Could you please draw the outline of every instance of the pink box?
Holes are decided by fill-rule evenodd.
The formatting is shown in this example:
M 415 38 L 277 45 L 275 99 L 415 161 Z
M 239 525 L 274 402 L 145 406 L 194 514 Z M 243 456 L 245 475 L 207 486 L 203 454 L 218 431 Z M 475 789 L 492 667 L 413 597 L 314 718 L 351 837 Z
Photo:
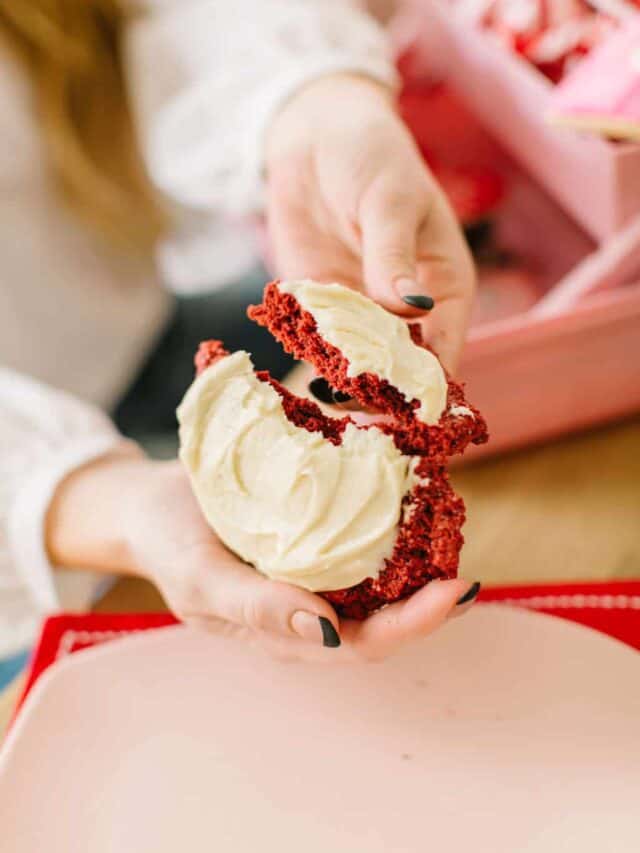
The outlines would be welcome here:
M 497 321 L 474 326 L 471 330 L 459 374 L 467 383 L 469 397 L 483 412 L 489 424 L 492 441 L 470 453 L 469 457 L 491 454 L 538 442 L 640 411 L 640 221 L 601 246 L 594 245 L 547 195 L 525 181 L 503 212 L 499 226 L 507 242 L 537 274 L 538 300 L 530 309 Z
M 477 127 L 463 133 L 461 121 L 437 109 L 413 87 L 405 115 L 419 142 L 465 151 L 480 164 L 495 166 L 507 176 L 511 191 L 497 219 L 502 244 L 520 258 L 525 268 L 534 272 L 534 306 L 500 320 L 472 327 L 459 374 L 467 383 L 469 399 L 484 412 L 492 435 L 489 444 L 471 451 L 465 459 L 488 455 L 539 442 L 640 411 L 640 214 L 634 218 L 629 204 L 626 227 L 605 239 L 588 225 L 615 207 L 613 194 L 603 189 L 610 175 L 611 158 L 627 163 L 629 184 L 636 188 L 635 207 L 640 208 L 640 147 L 604 145 L 545 126 L 526 98 L 538 99 L 542 79 L 480 33 L 468 33 L 462 26 L 445 24 L 439 12 L 419 26 L 418 55 L 411 64 L 419 78 L 443 79 L 460 94 L 462 80 L 467 87 L 465 100 L 476 118 L 501 144 L 484 140 Z M 568 167 L 581 193 L 581 204 L 592 203 L 585 216 L 576 216 L 575 199 L 566 205 Z M 491 70 L 487 87 L 482 71 L 486 44 L 496 53 L 486 60 Z M 573 149 L 585 152 L 579 162 L 587 177 L 578 174 L 575 160 L 569 156 Z M 477 102 L 470 105 L 471 81 L 476 80 Z M 528 152 L 552 141 L 552 150 Z M 421 3 L 421 21 L 425 20 L 427 4 Z M 564 162 L 555 154 L 566 147 Z M 512 98 L 500 96 L 501 91 L 511 93 Z M 603 194 L 602 207 L 594 203 Z M 594 150 L 600 158 L 590 161 Z M 527 172 L 532 161 L 538 167 Z M 495 76 L 499 67 L 504 79 Z
M 411 10 L 403 24 L 412 28 L 416 47 L 427 65 L 438 70 L 500 142 L 596 240 L 603 240 L 629 222 L 640 210 L 640 144 L 612 143 L 549 125 L 545 118 L 551 83 L 525 60 L 509 51 L 493 34 L 463 19 L 454 6 L 434 0 L 407 0 Z
M 469 453 L 469 458 L 488 455 L 561 436 L 566 433 L 629 415 L 640 410 L 640 283 L 593 295 L 559 316 L 537 317 L 531 312 L 474 330 L 466 350 L 460 373 L 467 383 L 469 397 L 486 415 L 491 436 L 490 443 Z

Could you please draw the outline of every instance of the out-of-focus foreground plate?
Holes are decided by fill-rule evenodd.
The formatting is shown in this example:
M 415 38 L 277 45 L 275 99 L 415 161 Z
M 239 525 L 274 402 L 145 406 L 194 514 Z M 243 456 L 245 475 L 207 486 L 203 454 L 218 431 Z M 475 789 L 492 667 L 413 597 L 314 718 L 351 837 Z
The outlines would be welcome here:
M 0 847 L 10 853 L 314 853 L 414 853 L 447 851 L 624 853 L 640 850 L 640 654 L 594 632 L 542 615 L 482 604 L 431 638 L 383 664 L 339 668 L 277 663 L 235 642 L 173 628 L 128 639 L 71 657 L 45 674 L 30 696 L 0 758 Z

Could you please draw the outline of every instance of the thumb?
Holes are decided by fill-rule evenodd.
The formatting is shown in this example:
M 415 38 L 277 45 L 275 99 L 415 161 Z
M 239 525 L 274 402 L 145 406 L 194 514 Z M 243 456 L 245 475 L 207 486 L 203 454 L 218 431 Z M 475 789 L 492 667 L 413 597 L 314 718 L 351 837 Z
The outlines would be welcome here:
M 346 624 L 344 632 L 347 643 L 352 644 L 365 659 L 378 660 L 384 658 L 411 640 L 426 636 L 441 626 L 450 614 L 455 613 L 457 603 L 461 602 L 463 612 L 467 603 L 475 600 L 480 586 L 459 578 L 450 580 L 434 580 L 408 598 L 394 603 L 374 614 L 363 622 L 355 624 Z
M 413 317 L 424 313 L 433 307 L 433 301 L 420 282 L 417 272 L 417 242 L 419 226 L 423 216 L 421 206 L 414 196 L 396 192 L 380 192 L 366 199 L 361 210 L 362 252 L 363 270 L 365 289 L 369 296 L 388 310 L 402 316 Z
M 317 644 L 335 647 L 340 645 L 338 617 L 328 602 L 308 591 L 289 584 L 270 580 L 239 560 L 225 549 L 216 547 L 212 550 L 200 583 L 200 615 L 204 617 L 220 618 L 253 631 L 263 631 L 284 637 L 303 639 Z

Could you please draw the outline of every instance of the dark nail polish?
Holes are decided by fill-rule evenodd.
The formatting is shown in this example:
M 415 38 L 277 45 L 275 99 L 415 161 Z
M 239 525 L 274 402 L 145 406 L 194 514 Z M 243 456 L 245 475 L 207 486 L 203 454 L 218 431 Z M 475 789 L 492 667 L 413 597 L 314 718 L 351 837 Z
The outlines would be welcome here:
M 321 377 L 316 377 L 309 383 L 308 387 L 311 393 L 320 401 L 329 404 L 334 403 L 334 398 L 332 390 L 327 380 Z
M 476 598 L 480 590 L 481 586 L 480 582 L 476 581 L 472 585 L 457 601 L 456 604 L 458 606 L 468 603 Z
M 319 617 L 318 616 L 322 632 L 324 646 L 330 648 L 338 648 L 341 644 L 341 640 L 336 630 L 330 620 L 325 617 Z
M 333 399 L 335 403 L 345 403 L 353 399 L 350 395 L 340 391 L 333 391 Z
M 416 294 L 402 296 L 403 301 L 407 304 L 418 309 L 428 311 L 433 309 L 434 305 L 434 301 L 432 297 Z

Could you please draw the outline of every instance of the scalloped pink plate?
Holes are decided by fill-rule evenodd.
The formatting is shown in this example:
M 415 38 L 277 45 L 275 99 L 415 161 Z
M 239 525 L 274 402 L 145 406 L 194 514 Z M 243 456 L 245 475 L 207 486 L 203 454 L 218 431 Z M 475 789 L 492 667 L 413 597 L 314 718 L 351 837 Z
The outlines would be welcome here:
M 566 851 L 628 853 L 640 849 L 638 798 L 640 787 L 640 655 L 622 644 L 566 621 L 498 606 L 481 605 L 427 641 L 382 664 L 326 668 L 274 662 L 230 640 L 171 628 L 119 641 L 70 657 L 47 672 L 32 691 L 0 755 L 1 849 L 11 853 L 205 853 L 422 853 L 426 851 L 490 850 L 494 853 Z

